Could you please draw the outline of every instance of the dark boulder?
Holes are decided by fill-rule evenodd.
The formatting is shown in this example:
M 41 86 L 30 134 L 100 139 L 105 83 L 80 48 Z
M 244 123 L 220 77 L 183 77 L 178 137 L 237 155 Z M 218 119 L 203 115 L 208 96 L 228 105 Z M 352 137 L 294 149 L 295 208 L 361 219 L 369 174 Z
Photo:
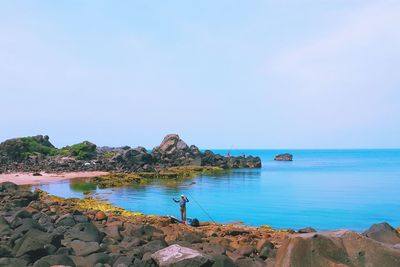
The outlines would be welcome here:
M 33 229 L 37 229 L 41 231 L 43 231 L 44 230 L 40 224 L 35 220 L 31 218 L 27 218 L 23 219 L 18 219 L 16 222 L 15 219 L 12 223 L 15 229 L 14 232 L 14 234 L 24 234 L 30 230 Z
M 104 234 L 100 232 L 97 228 L 93 223 L 89 222 L 90 223 L 81 223 L 77 224 L 68 231 L 68 233 L 73 240 L 76 239 L 83 241 L 90 242 L 96 242 L 100 243 L 103 238 Z
M 33 259 L 38 259 L 46 255 L 47 253 L 46 249 L 46 245 L 51 244 L 56 246 L 60 246 L 60 240 L 53 235 L 48 233 L 46 233 L 36 229 L 31 229 L 23 236 L 19 243 L 15 245 L 13 249 L 13 253 L 16 257 L 20 257 L 25 254 L 29 255 Z
M 290 153 L 286 153 L 284 154 L 280 154 L 276 156 L 275 156 L 274 160 L 277 161 L 292 161 L 293 159 L 293 155 L 289 154 Z
M 400 243 L 400 234 L 391 226 L 388 223 L 385 222 L 377 224 L 374 224 L 366 231 L 362 234 L 377 241 L 394 245 Z

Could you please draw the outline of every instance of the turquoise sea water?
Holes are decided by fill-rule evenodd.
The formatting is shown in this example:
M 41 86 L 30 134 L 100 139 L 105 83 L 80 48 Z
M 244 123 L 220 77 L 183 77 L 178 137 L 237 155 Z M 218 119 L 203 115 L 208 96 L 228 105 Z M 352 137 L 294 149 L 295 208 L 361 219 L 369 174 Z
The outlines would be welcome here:
M 297 228 L 311 226 L 319 230 L 346 228 L 362 231 L 374 223 L 385 221 L 395 226 L 400 226 L 400 150 L 253 150 L 232 150 L 230 155 L 256 155 L 262 157 L 262 169 L 244 169 L 228 171 L 212 176 L 202 176 L 194 179 L 176 183 L 170 182 L 155 182 L 150 185 L 101 190 L 90 184 L 82 181 L 54 183 L 40 186 L 42 189 L 56 195 L 67 197 L 83 197 L 83 191 L 90 190 L 96 191 L 116 205 L 134 211 L 139 211 L 148 214 L 179 215 L 179 208 L 170 198 L 184 194 L 191 200 L 188 204 L 188 217 L 211 221 L 210 217 L 205 213 L 203 209 L 216 221 L 221 222 L 243 221 L 246 225 L 270 225 L 275 228 Z M 275 155 L 284 152 L 293 153 L 294 162 L 277 162 L 272 160 Z M 227 150 L 213 150 L 226 156 Z

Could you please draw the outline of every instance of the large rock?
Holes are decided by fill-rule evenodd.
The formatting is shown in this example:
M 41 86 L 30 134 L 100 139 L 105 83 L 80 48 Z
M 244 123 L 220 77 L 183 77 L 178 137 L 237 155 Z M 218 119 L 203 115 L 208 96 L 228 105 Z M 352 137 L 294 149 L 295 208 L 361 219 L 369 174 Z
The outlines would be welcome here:
M 177 151 L 182 150 L 186 150 L 189 148 L 187 144 L 181 139 L 180 139 L 179 135 L 175 134 L 167 134 L 169 135 L 165 136 L 162 142 L 159 146 L 154 148 L 154 149 L 166 154 L 171 154 Z
M 86 242 L 78 240 L 75 240 L 71 242 L 71 246 L 76 256 L 86 256 L 93 253 L 98 252 L 100 249 L 99 243 L 95 242 Z
M 347 267 L 360 266 L 400 266 L 400 250 L 394 248 L 354 232 L 343 230 L 335 231 L 320 233 L 296 234 L 287 239 L 279 249 L 276 258 L 276 266 L 286 267 L 293 266 L 299 267 L 326 266 L 336 266 Z
M 177 134 L 170 134 L 165 137 L 160 145 L 154 148 L 152 153 L 156 164 L 167 167 L 170 166 L 195 165 L 202 165 L 201 159 L 201 155 L 200 151 L 197 147 L 193 145 L 189 147 Z
M 80 224 L 76 224 L 73 228 L 68 231 L 69 234 L 72 239 L 75 239 L 88 242 L 96 242 L 100 243 L 103 238 L 104 234 L 99 231 L 93 223 L 78 223 Z
M 158 266 L 163 267 L 196 266 L 201 266 L 203 267 L 208 266 L 212 266 L 213 260 L 205 256 L 199 252 L 195 250 L 177 245 L 175 244 L 160 250 L 152 254 L 151 257 L 157 264 Z
M 20 162 L 27 159 L 31 156 L 37 157 L 41 155 L 47 155 L 56 148 L 49 142 L 49 137 L 47 136 L 37 135 L 37 136 L 18 138 L 10 139 L 5 141 L 0 144 L 0 156 L 4 158 L 5 161 Z
M 363 234 L 368 237 L 378 241 L 381 242 L 395 245 L 400 243 L 400 234 L 391 226 L 388 223 L 385 222 L 377 224 L 374 224 L 366 231 Z
M 293 159 L 293 155 L 289 154 L 290 153 L 286 153 L 284 154 L 280 154 L 276 156 L 275 156 L 274 160 L 277 161 L 292 161 Z
M 33 259 L 37 259 L 47 254 L 46 246 L 50 244 L 60 246 L 60 240 L 55 236 L 51 234 L 43 232 L 39 230 L 35 229 L 31 229 L 23 236 L 19 243 L 15 245 L 13 249 L 13 253 L 18 257 L 20 257 L 25 254 L 30 255 Z

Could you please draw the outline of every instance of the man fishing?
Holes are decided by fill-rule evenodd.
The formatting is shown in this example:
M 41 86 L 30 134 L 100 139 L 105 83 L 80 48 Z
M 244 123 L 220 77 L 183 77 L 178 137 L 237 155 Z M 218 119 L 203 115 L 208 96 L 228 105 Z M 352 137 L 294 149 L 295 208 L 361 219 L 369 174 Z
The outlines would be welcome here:
M 178 200 L 174 198 L 173 199 L 174 202 L 179 203 L 180 207 L 180 211 L 181 217 L 182 222 L 186 223 L 186 203 L 190 201 L 189 200 L 186 196 L 182 195 L 181 194 L 181 198 Z

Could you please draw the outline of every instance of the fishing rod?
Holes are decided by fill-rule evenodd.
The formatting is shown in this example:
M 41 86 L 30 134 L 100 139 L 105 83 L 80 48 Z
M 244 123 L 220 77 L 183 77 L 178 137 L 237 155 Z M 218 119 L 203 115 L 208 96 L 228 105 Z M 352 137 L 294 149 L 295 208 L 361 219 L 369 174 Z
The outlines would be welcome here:
M 208 212 L 202 207 L 190 193 L 191 192 L 187 192 L 187 193 L 190 197 L 190 198 L 194 200 L 194 201 L 200 208 L 209 218 L 214 224 L 215 222 Z

